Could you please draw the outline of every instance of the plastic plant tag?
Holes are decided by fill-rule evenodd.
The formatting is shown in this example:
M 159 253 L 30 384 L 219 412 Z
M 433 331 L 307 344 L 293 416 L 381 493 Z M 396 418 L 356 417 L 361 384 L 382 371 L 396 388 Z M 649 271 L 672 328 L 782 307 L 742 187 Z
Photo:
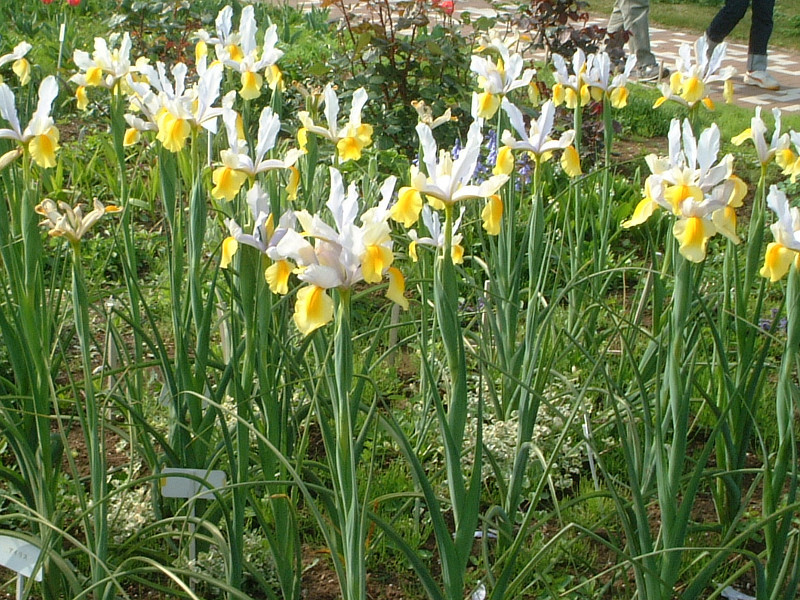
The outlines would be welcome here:
M 0 535 L 0 565 L 9 569 L 25 577 L 32 577 L 37 581 L 42 581 L 42 571 L 41 567 L 37 569 L 35 576 L 32 575 L 40 556 L 40 549 L 34 545 L 30 543 L 15 537 Z
M 731 586 L 728 586 L 722 591 L 721 596 L 730 600 L 756 600 L 756 598 L 747 594 L 740 592 Z
M 210 500 L 214 500 L 214 493 L 210 490 L 224 487 L 226 479 L 225 472 L 218 470 L 188 469 L 182 468 L 164 468 L 160 482 L 161 493 L 163 497 L 191 499 L 195 498 Z M 206 484 L 193 478 L 205 479 Z M 181 477 L 186 474 L 191 477 Z
M 486 596 L 486 589 L 484 583 L 479 583 L 478 587 L 474 590 L 470 597 L 470 600 L 485 600 Z

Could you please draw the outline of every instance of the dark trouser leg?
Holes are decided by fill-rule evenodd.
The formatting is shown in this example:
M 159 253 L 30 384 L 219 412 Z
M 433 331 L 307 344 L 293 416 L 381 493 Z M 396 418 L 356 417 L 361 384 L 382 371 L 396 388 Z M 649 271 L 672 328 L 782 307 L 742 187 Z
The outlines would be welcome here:
M 768 42 L 773 29 L 773 15 L 775 0 L 752 0 L 752 19 L 749 39 L 748 62 L 748 71 L 762 71 L 767 69 L 767 52 Z
M 710 41 L 717 44 L 722 42 L 744 16 L 750 3 L 750 0 L 726 0 L 725 4 L 716 15 L 707 29 L 706 33 Z

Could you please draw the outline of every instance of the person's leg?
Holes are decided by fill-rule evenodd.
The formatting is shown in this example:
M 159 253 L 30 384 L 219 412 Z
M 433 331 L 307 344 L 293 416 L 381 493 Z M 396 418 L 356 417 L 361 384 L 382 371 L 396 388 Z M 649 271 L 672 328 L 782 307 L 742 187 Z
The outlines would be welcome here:
M 767 52 L 768 42 L 773 29 L 773 15 L 775 0 L 752 0 L 752 19 L 750 31 L 747 71 L 766 71 L 767 67 Z
M 710 42 L 717 44 L 721 43 L 724 39 L 733 29 L 744 16 L 750 3 L 750 0 L 726 0 L 725 4 L 713 19 L 706 31 L 706 35 Z
M 649 14 L 650 0 L 630 0 L 629 22 L 625 25 L 632 32 L 632 43 L 637 59 L 637 63 L 640 68 L 644 66 L 657 64 L 656 59 L 651 50 L 649 26 Z
M 610 16 L 607 28 L 608 33 L 614 33 L 623 29 L 624 23 L 624 18 L 621 7 L 624 0 L 616 0 L 614 4 L 611 16 Z
M 630 43 L 631 48 L 637 59 L 637 69 L 656 64 L 655 56 L 651 52 L 649 32 L 649 0 L 616 0 L 612 14 L 607 28 L 610 33 L 624 29 L 631 33 Z

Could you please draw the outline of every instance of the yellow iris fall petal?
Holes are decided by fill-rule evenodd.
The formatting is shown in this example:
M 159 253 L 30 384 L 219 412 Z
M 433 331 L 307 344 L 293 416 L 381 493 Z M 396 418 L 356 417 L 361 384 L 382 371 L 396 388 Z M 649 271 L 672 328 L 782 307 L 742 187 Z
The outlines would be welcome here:
M 123 142 L 123 146 L 127 147 L 133 145 L 138 142 L 141 136 L 139 131 L 134 128 L 128 128 L 125 133 Z
M 98 86 L 102 84 L 102 68 L 96 66 L 92 66 L 87 69 L 85 77 L 86 77 L 86 86 Z
M 359 160 L 361 156 L 362 145 L 356 137 L 347 137 L 340 139 L 337 143 L 337 149 L 340 160 L 344 162 L 351 160 Z
M 499 195 L 495 194 L 487 198 L 487 202 L 482 211 L 481 215 L 484 230 L 490 235 L 498 235 L 500 232 L 504 205 Z
M 650 186 L 652 181 L 648 176 L 644 186 L 645 197 L 638 203 L 631 218 L 621 224 L 623 228 L 628 228 L 642 224 L 648 220 L 658 206 L 658 204 L 653 200 Z
M 383 271 L 390 266 L 393 261 L 393 255 L 390 249 L 380 245 L 371 245 L 366 248 L 366 252 L 362 258 L 362 274 L 366 283 L 379 283 L 382 279 Z
M 244 173 L 224 166 L 215 169 L 212 175 L 212 180 L 215 185 L 211 193 L 213 198 L 218 199 L 224 199 L 227 201 L 231 201 L 235 198 L 248 176 Z
M 300 182 L 300 172 L 296 167 L 292 166 L 289 170 L 290 171 L 288 184 L 287 185 L 287 200 L 293 201 L 297 199 Z
M 575 147 L 571 145 L 564 149 L 561 159 L 561 165 L 565 172 L 571 177 L 576 177 L 582 174 L 580 162 L 580 157 Z
M 263 84 L 263 77 L 258 73 L 246 71 L 241 74 L 242 87 L 239 93 L 242 98 L 246 100 L 252 100 L 259 97 L 261 94 L 261 88 Z
M 459 244 L 454 244 L 451 249 L 451 259 L 454 264 L 463 264 L 464 248 Z
M 195 46 L 195 61 L 198 62 L 204 57 L 208 56 L 208 47 L 206 42 L 200 39 Z
M 716 211 L 712 215 L 712 221 L 717 231 L 737 245 L 741 240 L 736 232 L 737 216 L 735 211 L 732 205 L 728 205 Z
M 493 175 L 510 175 L 514 168 L 515 162 L 512 149 L 508 146 L 504 146 L 498 150 L 495 166 L 493 170 Z
M 728 201 L 728 206 L 735 208 L 741 207 L 743 205 L 743 201 L 747 194 L 748 190 L 747 184 L 739 177 L 732 174 L 728 180 L 734 182 L 734 189 Z
M 713 225 L 704 219 L 697 217 L 691 217 L 677 220 L 673 227 L 673 233 L 680 244 L 679 252 L 688 260 L 697 263 L 703 261 L 706 255 L 706 248 L 708 239 L 717 232 Z
M 566 107 L 569 109 L 574 109 L 578 107 L 578 94 L 571 88 L 567 88 L 565 91 L 565 95 L 564 99 Z
M 17 76 L 21 85 L 25 86 L 30 80 L 30 64 L 26 58 L 20 58 L 13 63 L 12 68 L 13 71 Z
M 288 283 L 292 270 L 292 266 L 287 260 L 280 260 L 275 262 L 266 269 L 265 274 L 265 278 L 271 292 L 280 295 L 284 295 L 288 293 Z
M 659 107 L 667 101 L 667 97 L 665 96 L 661 96 L 661 97 L 657 99 L 653 106 L 654 109 Z
M 747 128 L 738 135 L 731 138 L 731 143 L 737 146 L 741 145 L 743 143 L 747 140 L 751 138 L 752 134 L 752 128 Z
M 618 87 L 613 90 L 610 95 L 611 104 L 613 108 L 620 109 L 626 107 L 628 102 L 629 92 L 626 87 Z
M 314 285 L 310 285 L 300 289 L 297 294 L 293 318 L 298 329 L 303 335 L 307 335 L 332 320 L 334 312 L 334 304 L 332 299 L 328 296 L 323 288 Z
M 168 150 L 172 152 L 178 152 L 183 149 L 185 143 L 191 132 L 191 127 L 187 121 L 174 115 L 168 111 L 162 111 L 157 120 L 158 131 L 157 138 L 163 145 Z
M 59 147 L 58 143 L 59 137 L 59 133 L 55 126 L 51 126 L 42 134 L 35 136 L 30 142 L 28 147 L 32 158 L 38 165 L 44 168 L 51 168 L 56 166 L 55 154 Z
M 222 255 L 220 265 L 220 267 L 224 269 L 228 267 L 233 257 L 238 250 L 239 244 L 235 238 L 231 237 L 227 237 L 222 244 Z
M 268 85 L 272 91 L 284 91 L 285 86 L 282 73 L 276 65 L 272 65 L 267 68 L 265 74 Z
M 77 108 L 82 111 L 86 110 L 88 106 L 89 102 L 88 95 L 85 86 L 79 86 L 76 91 Z
M 501 98 L 497 95 L 488 92 L 479 93 L 478 101 L 477 116 L 486 119 L 491 119 L 496 114 L 501 102 Z
M 386 297 L 400 306 L 405 310 L 408 310 L 409 306 L 408 300 L 404 297 L 405 287 L 405 280 L 401 271 L 394 267 L 388 269 L 387 273 L 389 280 L 389 285 L 387 290 Z
M 417 242 L 416 241 L 412 241 L 409 245 L 409 255 L 412 259 L 413 262 L 418 262 L 417 246 Z
M 669 83 L 671 92 L 676 95 L 681 93 L 683 82 L 683 76 L 680 71 L 674 71 L 670 77 Z
M 797 155 L 789 148 L 785 148 L 777 151 L 775 155 L 775 160 L 778 165 L 783 171 L 782 175 L 789 175 L 794 164 L 797 160 Z
M 373 127 L 370 124 L 362 123 L 357 127 L 355 136 L 358 141 L 362 146 L 362 148 L 370 145 L 372 142 Z
M 690 104 L 693 104 L 702 99 L 705 91 L 705 84 L 699 77 L 689 77 L 682 82 L 681 91 L 680 96 Z
M 581 106 L 588 104 L 591 99 L 591 87 L 585 84 L 580 87 L 580 100 Z
M 423 205 L 421 195 L 419 191 L 412 187 L 405 186 L 400 188 L 398 195 L 398 201 L 390 208 L 390 215 L 392 219 L 403 224 L 407 228 L 413 226 L 417 221 Z
M 760 273 L 763 277 L 769 278 L 773 282 L 780 280 L 788 271 L 796 257 L 796 252 L 776 242 L 772 242 L 768 244 L 765 256 L 765 261 Z
M 553 103 L 557 106 L 565 102 L 565 96 L 566 94 L 564 86 L 558 83 L 553 86 L 552 97 Z

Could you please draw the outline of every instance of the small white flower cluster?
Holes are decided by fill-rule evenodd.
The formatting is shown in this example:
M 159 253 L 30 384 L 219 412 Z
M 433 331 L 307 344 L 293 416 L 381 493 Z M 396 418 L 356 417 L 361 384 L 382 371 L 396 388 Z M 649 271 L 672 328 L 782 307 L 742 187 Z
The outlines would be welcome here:
M 278 581 L 273 558 L 270 551 L 268 540 L 256 531 L 249 531 L 244 533 L 244 546 L 243 557 L 246 562 L 254 566 L 259 573 L 276 589 L 278 589 Z M 194 561 L 189 560 L 187 555 L 177 561 L 176 566 L 190 569 L 195 572 L 204 574 L 220 581 L 226 581 L 226 562 L 222 551 L 216 545 L 212 545 L 208 550 L 199 553 Z M 222 597 L 222 591 L 218 588 L 210 588 L 205 592 L 214 597 Z M 244 574 L 245 584 L 249 576 L 246 570 Z
M 513 412 L 507 420 L 495 419 L 484 410 L 483 437 L 484 447 L 490 452 L 503 473 L 512 472 L 517 450 L 516 445 L 519 429 L 518 413 Z M 576 481 L 574 477 L 580 473 L 585 456 L 581 439 L 576 440 L 572 435 L 566 435 L 556 461 L 551 465 L 550 476 L 557 491 L 571 488 Z M 536 425 L 529 443 L 540 450 L 548 460 L 565 426 L 562 414 L 544 401 L 540 406 Z M 529 458 L 529 464 L 524 483 L 524 488 L 530 488 L 533 484 L 530 477 L 541 471 L 539 462 L 531 451 Z M 481 475 L 484 482 L 494 479 L 495 475 L 491 461 L 484 459 L 481 469 Z M 477 419 L 471 419 L 466 426 L 465 440 L 477 440 Z M 470 413 L 475 414 L 479 398 L 477 381 L 470 399 Z M 465 452 L 464 463 L 465 467 L 470 468 L 474 459 L 474 451 Z M 488 398 L 488 390 L 484 390 L 483 397 Z
M 121 544 L 128 538 L 139 531 L 154 520 L 153 508 L 151 498 L 151 486 L 147 484 L 124 488 L 128 481 L 115 479 L 110 482 L 113 489 L 110 495 L 108 507 L 110 539 L 116 544 Z M 142 466 L 134 464 L 134 472 L 138 472 Z

